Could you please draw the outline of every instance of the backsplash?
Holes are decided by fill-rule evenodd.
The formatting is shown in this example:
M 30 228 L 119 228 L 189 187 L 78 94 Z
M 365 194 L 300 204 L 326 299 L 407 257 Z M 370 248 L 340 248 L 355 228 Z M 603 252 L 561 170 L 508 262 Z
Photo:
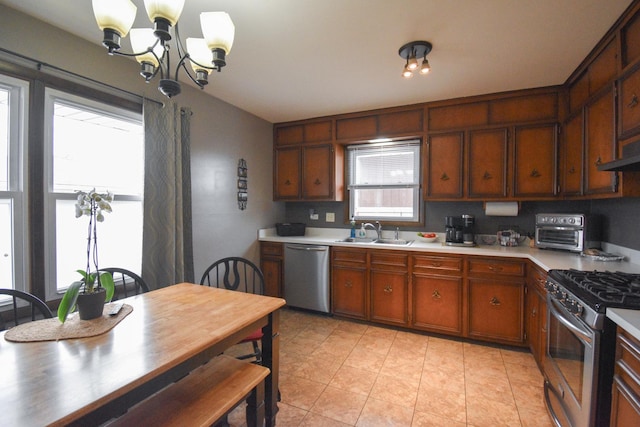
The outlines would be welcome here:
M 620 199 L 565 201 L 521 202 L 518 217 L 498 217 L 485 215 L 482 202 L 426 202 L 424 226 L 401 227 L 401 228 L 440 232 L 444 232 L 444 217 L 450 215 L 470 214 L 476 216 L 475 229 L 477 234 L 494 234 L 503 229 L 515 228 L 524 233 L 533 233 L 536 213 L 546 212 L 579 213 L 589 213 L 601 215 L 603 226 L 603 241 L 631 249 L 640 250 L 640 226 L 638 226 L 637 218 L 640 211 L 640 198 L 624 198 Z M 310 227 L 349 228 L 347 214 L 344 202 L 287 202 L 286 207 L 286 222 L 305 222 Z M 318 220 L 310 220 L 310 210 L 318 214 Z M 334 214 L 335 222 L 326 222 L 327 214 Z

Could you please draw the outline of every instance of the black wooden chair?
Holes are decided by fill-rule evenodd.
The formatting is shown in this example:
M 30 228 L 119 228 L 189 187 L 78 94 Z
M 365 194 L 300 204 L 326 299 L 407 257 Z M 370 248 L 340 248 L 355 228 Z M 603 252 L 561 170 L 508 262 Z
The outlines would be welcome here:
M 200 285 L 222 288 L 230 290 L 251 293 L 260 295 L 264 295 L 264 278 L 262 272 L 255 264 L 248 260 L 240 257 L 228 257 L 219 260 L 210 265 L 205 271 L 200 281 Z M 251 342 L 253 349 L 253 353 L 236 356 L 240 360 L 255 358 L 255 363 L 261 364 L 262 360 L 262 353 L 259 344 L 263 335 L 261 329 L 258 329 L 242 340 L 238 343 L 244 343 Z
M 112 274 L 116 288 L 116 296 L 126 298 L 126 297 L 148 292 L 150 290 L 148 286 L 140 276 L 133 272 L 126 269 L 113 267 L 99 269 L 102 272 L 108 272 Z M 117 298 L 114 294 L 114 300 Z
M 0 331 L 4 330 L 17 325 L 22 321 L 33 321 L 45 318 L 53 318 L 53 314 L 47 305 L 39 298 L 29 293 L 13 289 L 0 289 Z M 6 304 L 11 306 L 11 310 L 3 308 L 6 306 L 2 303 L 4 299 L 2 295 L 10 296 L 11 304 Z M 21 308 L 28 305 L 30 308 L 31 315 L 28 317 L 21 313 Z M 10 319 L 7 314 L 13 315 Z

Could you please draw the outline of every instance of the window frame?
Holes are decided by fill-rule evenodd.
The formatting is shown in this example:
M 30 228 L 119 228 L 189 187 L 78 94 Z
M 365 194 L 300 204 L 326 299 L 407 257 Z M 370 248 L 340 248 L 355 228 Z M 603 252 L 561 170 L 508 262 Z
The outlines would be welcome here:
M 45 87 L 44 92 L 43 107 L 44 115 L 43 153 L 44 189 L 43 193 L 44 237 L 45 254 L 44 259 L 44 275 L 46 284 L 44 288 L 44 293 L 47 301 L 59 299 L 65 289 L 57 289 L 56 227 L 56 203 L 60 200 L 72 201 L 76 199 L 76 192 L 55 192 L 53 186 L 54 182 L 53 157 L 53 130 L 54 106 L 57 100 L 65 104 L 96 111 L 101 114 L 111 114 L 118 117 L 139 120 L 144 126 L 142 113 L 111 103 L 88 96 L 76 94 L 50 87 Z M 137 195 L 114 193 L 114 198 L 116 202 L 134 201 L 143 203 L 143 193 Z M 96 188 L 100 191 L 106 191 L 107 189 Z M 78 266 L 82 267 L 83 261 Z
M 346 154 L 345 159 L 345 171 L 346 183 L 345 187 L 347 200 L 346 209 L 348 213 L 347 219 L 353 218 L 358 221 L 383 221 L 387 224 L 400 225 L 418 225 L 422 223 L 424 211 L 422 189 L 423 149 L 422 139 L 418 138 L 412 138 L 410 139 L 394 140 L 381 142 L 379 141 L 372 141 L 368 143 L 351 144 L 345 147 Z M 358 150 L 375 149 L 376 147 L 410 145 L 415 145 L 417 149 L 415 160 L 414 176 L 416 177 L 414 184 L 394 184 L 356 185 L 352 184 L 352 153 Z M 385 217 L 358 215 L 354 215 L 354 208 L 355 198 L 352 190 L 356 188 L 386 188 L 390 189 L 397 188 L 409 188 L 413 188 L 414 212 L 412 217 Z
M 8 158 L 8 190 L 0 190 L 0 199 L 9 200 L 11 210 L 12 244 L 12 273 L 13 281 L 11 285 L 14 289 L 28 292 L 27 280 L 29 268 L 28 224 L 26 219 L 28 215 L 27 194 L 28 185 L 27 150 L 28 145 L 30 81 L 0 73 L 0 86 L 9 92 L 9 99 L 8 103 L 9 113 Z

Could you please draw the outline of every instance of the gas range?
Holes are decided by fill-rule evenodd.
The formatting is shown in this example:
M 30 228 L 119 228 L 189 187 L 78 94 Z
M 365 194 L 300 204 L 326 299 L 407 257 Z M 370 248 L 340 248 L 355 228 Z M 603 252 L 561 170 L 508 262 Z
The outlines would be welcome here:
M 606 308 L 617 308 L 640 309 L 640 274 L 604 271 L 584 271 L 569 269 L 571 270 L 549 270 L 547 278 L 546 289 L 556 300 L 575 316 L 581 319 L 591 327 L 595 329 L 602 329 L 605 316 Z

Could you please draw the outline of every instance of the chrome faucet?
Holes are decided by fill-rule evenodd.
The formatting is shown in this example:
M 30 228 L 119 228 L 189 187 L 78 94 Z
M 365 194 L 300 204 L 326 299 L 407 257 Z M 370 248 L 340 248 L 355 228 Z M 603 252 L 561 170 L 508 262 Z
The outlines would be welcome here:
M 376 225 L 374 225 L 371 223 L 364 223 L 363 227 L 366 229 L 366 228 L 370 228 L 375 231 L 376 231 L 378 241 L 381 237 L 382 227 L 379 221 L 376 221 Z

